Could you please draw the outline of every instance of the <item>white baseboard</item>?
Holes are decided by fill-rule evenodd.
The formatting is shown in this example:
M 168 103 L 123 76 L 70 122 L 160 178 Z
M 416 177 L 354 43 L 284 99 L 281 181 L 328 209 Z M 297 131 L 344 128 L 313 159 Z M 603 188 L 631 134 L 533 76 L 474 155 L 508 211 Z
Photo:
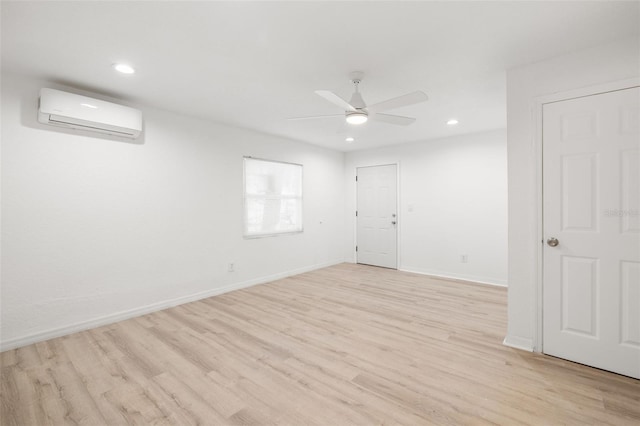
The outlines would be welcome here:
M 268 282 L 342 263 L 342 259 L 286 271 L 241 282 L 201 292 L 143 306 L 136 308 L 67 325 L 0 342 L 0 352 L 25 346 L 39 342 L 106 325 L 165 309 L 187 303 Z
M 524 338 L 516 336 L 506 336 L 503 341 L 503 345 L 513 348 L 522 350 L 530 352 L 534 351 L 533 339 Z
M 419 274 L 447 280 L 459 281 L 467 283 L 476 283 L 496 286 L 503 287 L 507 287 L 507 283 L 506 280 L 500 280 L 489 278 L 480 277 L 437 271 L 422 270 L 410 268 L 399 268 L 401 271 Z

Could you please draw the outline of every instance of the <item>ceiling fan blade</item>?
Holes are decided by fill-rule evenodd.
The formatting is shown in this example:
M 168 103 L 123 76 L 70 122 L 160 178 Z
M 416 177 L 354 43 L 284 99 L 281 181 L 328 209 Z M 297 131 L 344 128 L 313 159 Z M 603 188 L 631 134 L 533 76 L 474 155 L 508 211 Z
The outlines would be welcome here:
M 298 120 L 317 119 L 332 118 L 339 117 L 343 117 L 344 119 L 345 114 L 333 114 L 329 115 L 311 116 L 291 117 L 286 119 L 289 120 Z
M 337 95 L 330 91 L 322 90 L 316 90 L 315 93 L 330 102 L 346 111 L 356 111 L 356 108 L 351 105 L 346 101 Z
M 420 91 L 417 91 L 384 101 L 367 107 L 367 111 L 373 112 L 389 110 L 398 108 L 426 101 L 428 100 L 428 96 L 424 92 Z
M 411 117 L 402 116 L 386 114 L 378 113 L 370 115 L 371 118 L 377 121 L 385 122 L 390 124 L 407 126 L 411 124 L 417 120 Z

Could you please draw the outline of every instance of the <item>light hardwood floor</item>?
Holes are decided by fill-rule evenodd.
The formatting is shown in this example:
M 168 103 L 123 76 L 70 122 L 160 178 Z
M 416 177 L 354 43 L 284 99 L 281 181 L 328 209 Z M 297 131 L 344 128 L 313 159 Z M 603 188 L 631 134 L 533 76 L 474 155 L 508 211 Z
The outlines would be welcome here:
M 523 352 L 501 345 L 506 331 L 506 289 L 434 279 L 418 275 L 360 265 L 344 264 L 192 303 L 126 321 L 2 353 L 1 425 L 89 424 L 201 424 L 310 425 L 443 424 L 640 425 L 640 381 L 542 355 Z

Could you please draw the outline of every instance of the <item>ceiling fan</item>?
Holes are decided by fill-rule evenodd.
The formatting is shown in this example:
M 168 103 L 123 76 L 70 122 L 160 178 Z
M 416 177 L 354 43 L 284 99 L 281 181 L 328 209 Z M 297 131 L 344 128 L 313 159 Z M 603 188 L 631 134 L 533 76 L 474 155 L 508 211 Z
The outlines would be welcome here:
M 325 90 L 316 90 L 315 93 L 328 101 L 344 110 L 344 114 L 337 114 L 316 116 L 296 117 L 288 119 L 290 120 L 297 120 L 314 119 L 344 116 L 347 123 L 356 125 L 365 123 L 369 118 L 374 120 L 396 125 L 409 125 L 415 122 L 416 118 L 380 113 L 385 111 L 427 101 L 428 97 L 423 91 L 416 91 L 394 98 L 368 106 L 365 103 L 358 89 L 359 85 L 363 77 L 363 72 L 354 72 L 350 74 L 350 80 L 354 84 L 355 90 L 349 102 L 346 101 L 331 91 Z

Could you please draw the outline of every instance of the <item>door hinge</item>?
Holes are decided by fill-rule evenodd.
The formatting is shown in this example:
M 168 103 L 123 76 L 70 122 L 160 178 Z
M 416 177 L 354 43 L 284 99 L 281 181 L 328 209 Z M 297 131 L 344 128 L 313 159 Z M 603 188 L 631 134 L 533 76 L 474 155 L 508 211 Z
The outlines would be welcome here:
M 356 174 L 355 181 L 357 182 L 358 181 L 358 177 Z
M 356 246 L 355 249 L 356 253 L 358 250 L 358 246 Z
M 358 215 L 358 211 L 356 211 L 355 214 L 356 218 Z

